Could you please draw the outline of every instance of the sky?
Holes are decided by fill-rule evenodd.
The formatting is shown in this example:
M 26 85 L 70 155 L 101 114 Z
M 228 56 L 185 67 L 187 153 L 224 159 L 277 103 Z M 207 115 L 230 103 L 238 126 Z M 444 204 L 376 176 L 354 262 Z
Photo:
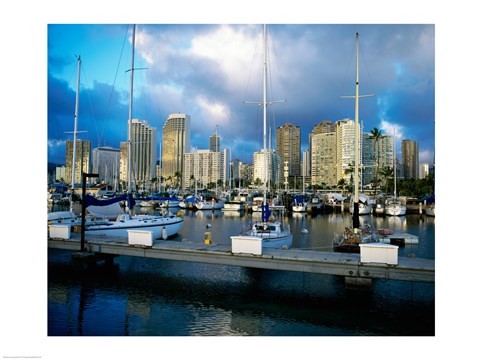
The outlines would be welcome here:
M 301 150 L 308 149 L 308 135 L 316 124 L 324 120 L 337 121 L 346 118 L 355 119 L 355 101 L 340 97 L 355 95 L 355 34 L 359 32 L 359 95 L 375 94 L 360 100 L 359 119 L 366 133 L 377 127 L 386 135 L 396 134 L 396 149 L 399 157 L 403 138 L 419 142 L 419 162 L 433 164 L 435 143 L 435 24 L 312 24 L 267 22 L 268 75 L 267 101 L 286 100 L 268 107 L 267 138 L 275 148 L 275 129 L 289 121 L 301 128 Z M 136 24 L 134 65 L 133 118 L 143 120 L 158 129 L 159 157 L 161 153 L 161 130 L 169 114 L 185 113 L 191 116 L 191 151 L 208 148 L 209 137 L 218 129 L 221 148 L 229 148 L 233 157 L 252 164 L 252 153 L 263 148 L 263 115 L 260 106 L 244 103 L 262 101 L 263 44 L 262 40 L 263 24 L 252 23 L 162 24 Z M 48 161 L 59 164 L 65 163 L 65 142 L 73 137 L 77 68 L 77 58 L 81 56 L 79 107 L 77 123 L 78 137 L 92 142 L 92 147 L 107 146 L 118 148 L 121 141 L 126 141 L 132 52 L 132 24 L 57 24 L 48 24 Z

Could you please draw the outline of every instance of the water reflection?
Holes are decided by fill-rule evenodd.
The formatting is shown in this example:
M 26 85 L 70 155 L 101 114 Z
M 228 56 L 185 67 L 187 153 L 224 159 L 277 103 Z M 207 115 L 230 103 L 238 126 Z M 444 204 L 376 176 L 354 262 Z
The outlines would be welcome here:
M 153 336 L 226 335 L 300 335 L 434 335 L 434 306 L 435 284 L 375 280 L 373 288 L 366 290 L 350 289 L 346 287 L 341 277 L 306 273 L 255 269 L 168 260 L 147 259 L 121 256 L 115 259 L 116 268 L 110 271 L 101 267 L 89 273 L 80 272 L 71 264 L 69 252 L 49 250 L 48 317 L 48 335 L 140 335 Z M 211 231 L 213 243 L 230 244 L 230 237 L 248 223 L 256 220 L 259 214 L 212 211 L 188 211 L 184 211 L 185 226 L 179 234 L 169 241 L 188 241 L 202 243 L 204 231 Z M 350 214 L 312 214 L 300 213 L 286 218 L 294 236 L 293 247 L 331 252 L 333 235 L 351 224 Z M 414 214 L 401 217 L 384 217 L 362 216 L 360 221 L 369 223 L 378 228 L 389 228 L 410 233 L 419 237 L 419 244 L 401 247 L 398 255 L 435 258 L 435 219 Z

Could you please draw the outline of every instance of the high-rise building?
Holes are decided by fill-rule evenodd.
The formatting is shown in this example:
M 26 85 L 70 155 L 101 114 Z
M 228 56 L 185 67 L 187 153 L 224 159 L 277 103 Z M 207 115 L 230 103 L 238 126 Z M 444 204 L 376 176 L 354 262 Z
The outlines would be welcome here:
M 67 181 L 66 174 L 66 167 L 64 166 L 57 166 L 55 172 L 55 179 L 52 180 L 56 181 L 65 182 Z
M 300 127 L 292 124 L 293 123 L 287 123 L 277 128 L 276 133 L 276 146 L 277 154 L 280 158 L 281 165 L 288 161 L 288 171 L 289 177 L 301 176 L 300 168 L 301 160 L 301 148 Z M 282 173 L 280 180 L 284 181 Z
M 229 149 L 223 149 L 220 153 L 220 180 L 221 178 L 223 184 L 225 185 L 229 184 L 231 177 L 231 170 L 230 166 L 231 158 L 231 154 Z
M 393 168 L 393 137 L 384 134 L 376 143 L 374 139 L 370 138 L 371 133 L 363 133 L 363 146 L 362 161 L 363 169 L 362 167 L 363 183 L 365 185 L 370 183 L 375 180 L 375 175 L 377 172 L 377 179 L 381 179 L 378 173 L 385 167 Z
M 335 124 L 333 124 L 331 120 L 324 120 L 317 124 L 316 124 L 310 134 L 312 136 L 317 134 L 326 133 L 330 133 L 335 131 Z
M 311 184 L 312 184 L 311 177 L 311 158 L 310 151 L 311 150 L 307 149 L 302 152 L 302 158 L 301 171 L 303 179 L 303 181 L 305 185 L 305 189 L 308 189 Z
M 421 164 L 420 165 L 419 174 L 419 178 L 422 179 L 426 178 L 429 174 L 429 164 L 427 163 L 423 163 Z
M 403 171 L 403 175 L 405 179 L 418 179 L 419 167 L 419 154 L 418 143 L 415 141 L 406 139 L 402 141 L 402 157 Z
M 220 152 L 220 138 L 217 131 L 215 133 L 211 135 L 209 141 L 210 145 L 209 149 L 213 152 Z
M 245 182 L 249 182 L 252 183 L 253 181 L 253 166 L 249 164 L 243 163 L 241 163 L 240 166 L 240 171 L 241 181 L 243 185 Z
M 132 189 L 151 189 L 151 180 L 157 176 L 155 171 L 157 156 L 157 130 L 155 127 L 149 126 L 146 120 L 133 119 L 131 123 L 131 185 Z
M 241 161 L 238 159 L 233 159 L 231 163 L 232 166 L 231 171 L 232 177 L 235 181 L 236 180 L 240 179 L 241 175 L 240 174 Z
M 280 157 L 276 154 L 274 150 L 268 149 L 265 157 L 263 148 L 262 151 L 254 153 L 253 162 L 253 179 L 254 183 L 258 178 L 262 184 L 265 184 L 265 177 L 269 181 L 271 185 L 279 183 L 280 175 Z M 265 169 L 265 158 L 267 163 Z
M 311 136 L 311 149 L 312 147 L 311 162 L 312 166 L 311 173 L 311 181 L 312 185 L 319 185 L 336 186 L 338 182 L 337 177 L 337 148 L 336 144 L 337 140 L 335 131 L 331 132 L 319 133 Z
M 184 189 L 189 188 L 195 188 L 195 180 L 199 186 L 205 188 L 211 183 L 218 184 L 218 180 L 220 180 L 220 172 L 221 152 L 213 152 L 209 150 L 199 150 L 192 153 L 185 153 L 184 155 L 183 186 Z
M 77 139 L 76 142 L 75 174 L 74 179 L 75 184 L 80 184 L 82 181 L 82 173 L 90 173 L 91 151 L 91 145 L 90 141 L 86 140 L 81 140 Z M 73 140 L 67 140 L 66 145 L 66 168 L 65 173 L 66 177 L 65 181 L 70 184 L 72 180 L 73 156 L 73 150 L 74 144 Z
M 336 145 L 337 149 L 336 154 L 337 176 L 337 182 L 344 178 L 348 182 L 350 182 L 351 177 L 350 173 L 355 162 L 355 133 L 357 130 L 360 135 L 360 125 L 356 128 L 354 120 L 348 119 L 344 119 L 336 122 Z M 359 158 L 361 162 L 362 146 L 362 142 L 360 137 L 359 144 Z
M 176 173 L 182 174 L 183 169 L 184 153 L 190 152 L 190 133 L 191 119 L 190 115 L 177 113 L 169 115 L 162 129 L 162 177 L 165 179 L 174 178 Z M 186 178 L 183 175 L 182 178 Z
M 93 173 L 99 174 L 98 181 L 100 182 L 112 185 L 112 186 L 118 183 L 119 178 L 120 160 L 120 150 L 109 147 L 101 147 L 93 149 Z
M 119 172 L 120 186 L 122 191 L 123 191 L 127 190 L 128 182 L 127 184 L 128 172 L 128 142 L 120 142 L 120 163 Z

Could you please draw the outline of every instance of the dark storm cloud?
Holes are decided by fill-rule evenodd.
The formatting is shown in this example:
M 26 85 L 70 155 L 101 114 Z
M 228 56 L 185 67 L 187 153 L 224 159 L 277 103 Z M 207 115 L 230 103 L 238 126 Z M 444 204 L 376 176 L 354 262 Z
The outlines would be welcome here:
M 334 122 L 347 117 L 354 118 L 354 100 L 339 97 L 354 94 L 355 69 L 354 56 L 355 32 L 360 33 L 360 94 L 375 93 L 375 97 L 362 99 L 360 105 L 360 118 L 366 132 L 383 124 L 388 128 L 401 128 L 402 135 L 411 137 L 419 136 L 420 147 L 429 146 L 427 153 L 433 154 L 434 116 L 434 27 L 430 25 L 291 25 L 269 25 L 269 72 L 273 86 L 269 100 L 288 100 L 268 108 L 276 114 L 270 125 L 273 141 L 276 128 L 288 121 L 300 126 L 302 135 L 302 149 L 307 147 L 309 133 L 317 123 L 326 119 Z M 222 147 L 230 148 L 234 154 L 246 154 L 242 160 L 252 162 L 251 154 L 262 147 L 262 118 L 257 105 L 245 105 L 243 101 L 261 101 L 262 56 L 261 25 L 139 25 L 137 31 L 136 66 L 149 69 L 135 73 L 135 84 L 134 118 L 147 119 L 151 125 L 158 127 L 161 140 L 161 128 L 169 114 L 177 112 L 187 113 L 192 116 L 192 146 L 201 149 L 208 147 L 208 139 L 218 125 Z M 88 92 L 95 116 L 89 117 L 91 135 L 98 143 L 109 142 L 117 148 L 125 133 L 127 113 L 125 89 L 111 98 L 108 108 L 109 86 L 96 83 Z M 66 114 L 65 104 L 61 104 L 60 111 Z M 54 122 L 60 116 L 51 114 Z M 71 97 L 72 92 L 65 88 Z

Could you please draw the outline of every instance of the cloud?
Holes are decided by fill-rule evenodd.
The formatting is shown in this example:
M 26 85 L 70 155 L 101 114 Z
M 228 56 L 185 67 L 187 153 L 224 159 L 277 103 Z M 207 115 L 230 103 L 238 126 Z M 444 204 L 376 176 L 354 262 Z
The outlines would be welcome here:
M 360 118 L 366 130 L 383 127 L 391 133 L 394 126 L 399 137 L 403 136 L 419 141 L 421 151 L 433 152 L 434 140 L 435 93 L 434 64 L 434 25 L 324 25 L 269 25 L 269 75 L 268 100 L 287 100 L 287 102 L 269 107 L 269 121 L 274 139 L 275 128 L 288 121 L 301 126 L 302 148 L 308 145 L 308 134 L 318 122 L 327 119 L 334 122 L 347 117 L 354 118 L 354 102 L 339 97 L 354 94 L 354 32 L 360 32 L 360 94 L 375 92 L 375 97 L 362 99 L 360 103 Z M 262 25 L 137 25 L 135 67 L 144 69 L 135 72 L 134 95 L 134 118 L 146 119 L 160 130 L 169 114 L 178 112 L 192 115 L 192 146 L 208 148 L 208 139 L 218 124 L 222 146 L 246 154 L 245 162 L 252 162 L 252 153 L 262 147 L 262 122 L 261 107 L 246 105 L 244 101 L 260 101 L 262 97 L 262 74 L 263 58 Z M 82 89 L 81 113 L 89 136 L 95 144 L 107 142 L 116 147 L 125 139 L 128 108 L 128 73 L 113 87 L 104 81 L 94 81 L 93 85 Z M 60 51 L 59 37 L 51 36 L 49 47 L 55 47 L 58 57 L 49 59 L 49 135 L 54 139 L 65 138 L 64 132 L 73 128 L 74 89 L 67 87 L 66 71 L 56 70 L 62 68 L 62 53 L 72 53 L 72 42 L 66 42 L 64 51 Z M 125 37 L 125 28 L 105 26 L 108 31 L 101 31 L 102 27 L 96 27 L 94 32 L 84 30 L 83 36 L 95 34 L 95 39 L 81 41 L 91 47 L 88 52 L 93 57 L 93 48 L 111 42 L 120 45 Z M 108 61 L 111 70 L 118 61 L 113 55 L 115 51 L 108 53 L 101 49 L 102 56 L 96 60 L 94 70 L 90 67 L 90 78 L 105 78 L 103 62 L 107 62 L 106 55 L 113 54 Z M 130 51 L 126 45 L 119 69 L 129 69 Z M 112 41 L 114 29 L 118 32 L 118 40 Z M 63 27 L 59 26 L 52 30 L 61 31 Z M 102 75 L 96 75 L 97 66 Z
M 404 132 L 404 130 L 402 125 L 391 123 L 385 120 L 382 120 L 379 125 L 379 129 L 383 131 L 384 135 L 388 135 L 394 137 L 395 137 L 395 140 L 398 144 L 398 141 L 404 138 L 403 130 Z
M 227 125 L 227 123 L 230 118 L 230 112 L 228 106 L 219 102 L 215 101 L 210 101 L 203 96 L 196 97 L 196 102 L 199 107 L 205 121 L 198 127 L 205 127 L 205 122 L 207 123 L 209 127 L 215 127 L 215 125 Z

